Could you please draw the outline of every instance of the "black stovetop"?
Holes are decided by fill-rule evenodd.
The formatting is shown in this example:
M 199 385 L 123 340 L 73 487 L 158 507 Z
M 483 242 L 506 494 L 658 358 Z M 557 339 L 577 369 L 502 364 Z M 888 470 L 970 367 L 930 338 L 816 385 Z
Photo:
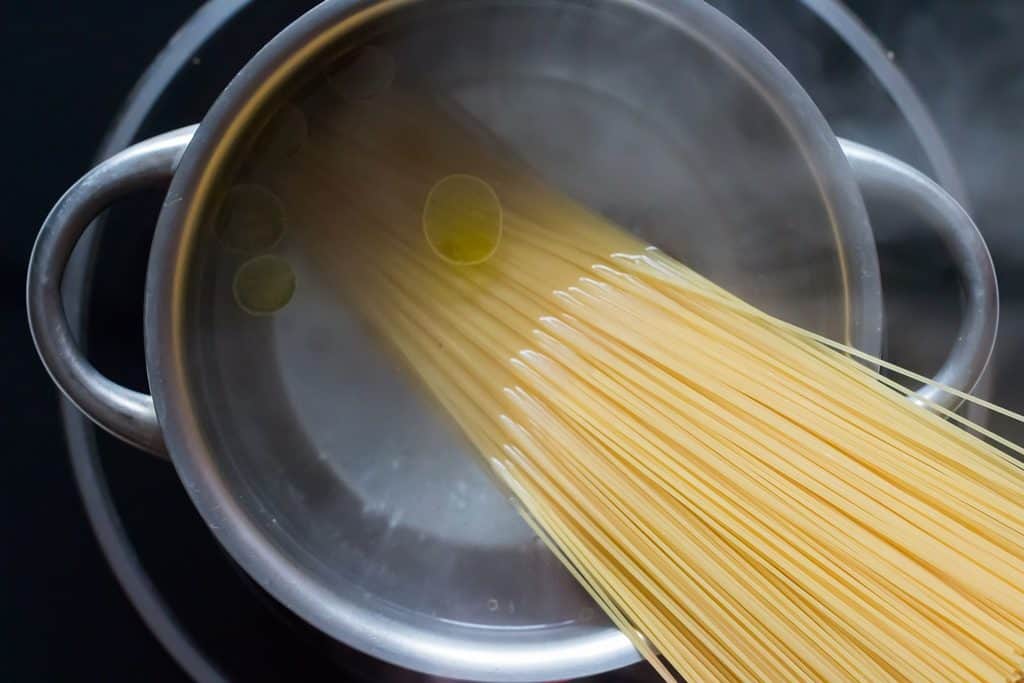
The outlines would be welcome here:
M 24 270 L 34 234 L 52 202 L 90 164 L 112 122 L 141 73 L 202 2 L 182 0 L 156 2 L 43 0 L 7 6 L 2 27 L 6 167 L 3 198 L 8 209 L 0 260 L 2 319 L 4 473 L 0 492 L 0 680 L 184 681 L 188 678 L 147 629 L 111 573 L 88 524 L 72 476 L 55 393 L 33 351 L 23 313 Z M 1024 141 L 1019 132 L 1024 108 L 1024 5 L 1018 0 L 971 3 L 960 0 L 853 0 L 847 3 L 894 51 L 896 60 L 920 90 L 954 154 L 979 226 L 990 243 L 1000 276 L 1003 322 L 995 366 L 995 399 L 1020 411 L 1024 398 L 1015 379 L 1024 338 L 1024 236 L 1018 236 L 1019 169 L 1024 167 Z M 387 671 L 355 655 L 346 663 L 326 658 L 314 634 L 284 619 L 222 557 L 166 464 L 141 456 L 105 435 L 97 435 L 101 463 L 140 558 L 179 619 L 227 676 L 235 680 L 348 680 L 353 669 L 376 681 Z M 894 108 L 848 50 L 794 0 L 726 0 L 714 3 L 730 11 L 785 62 L 807 87 L 839 133 L 877 145 L 924 167 L 927 161 Z M 939 246 L 911 238 L 881 221 L 878 230 L 890 325 L 889 357 L 924 372 L 934 370 L 957 323 L 955 307 L 934 302 L 955 300 L 955 280 Z M 140 317 L 146 247 L 158 196 L 142 196 L 114 212 L 101 246 L 128 258 L 98 260 L 89 330 L 94 361 L 116 379 L 144 389 Z M 187 71 L 157 102 L 140 130 L 143 135 L 197 120 L 252 46 L 310 3 L 296 0 L 256 0 L 240 22 L 196 54 Z

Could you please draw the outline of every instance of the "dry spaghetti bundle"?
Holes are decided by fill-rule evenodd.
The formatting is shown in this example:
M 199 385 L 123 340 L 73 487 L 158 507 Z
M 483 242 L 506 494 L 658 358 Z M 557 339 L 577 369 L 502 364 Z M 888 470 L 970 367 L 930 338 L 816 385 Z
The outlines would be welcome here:
M 539 533 L 663 677 L 700 681 L 1017 681 L 1024 666 L 1024 471 L 1015 458 L 938 415 L 906 400 L 906 390 L 850 356 L 849 349 L 763 314 L 669 257 L 538 183 L 455 116 L 424 102 L 392 94 L 364 103 L 311 103 L 309 144 L 284 171 L 267 177 L 343 295 L 396 351 L 476 446 L 483 461 L 513 492 Z

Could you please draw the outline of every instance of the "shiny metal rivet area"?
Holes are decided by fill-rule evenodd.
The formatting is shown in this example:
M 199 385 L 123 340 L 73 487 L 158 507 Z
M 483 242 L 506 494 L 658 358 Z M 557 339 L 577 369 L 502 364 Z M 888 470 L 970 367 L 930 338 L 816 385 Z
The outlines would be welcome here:
M 422 217 L 423 229 L 427 241 L 436 254 L 444 260 L 455 265 L 476 265 L 485 262 L 497 251 L 502 236 L 502 210 L 499 198 L 491 186 L 479 177 L 463 174 L 454 174 L 443 178 L 433 186 L 426 199 Z
M 245 253 L 254 253 L 268 249 L 276 245 L 284 233 L 286 220 L 284 206 L 278 197 L 265 187 L 255 184 L 239 184 L 231 188 L 225 195 L 216 223 L 215 229 L 219 240 L 228 249 Z
M 373 98 L 387 90 L 394 80 L 397 69 L 396 62 L 390 53 L 375 46 L 367 46 L 359 51 L 351 60 L 346 60 L 327 77 L 334 91 L 349 101 L 365 101 Z
M 291 300 L 296 288 L 296 276 L 290 265 L 281 257 L 274 255 L 264 255 L 249 260 L 240 266 L 234 277 L 233 290 L 235 300 L 239 307 L 253 315 L 271 315 L 285 307 Z

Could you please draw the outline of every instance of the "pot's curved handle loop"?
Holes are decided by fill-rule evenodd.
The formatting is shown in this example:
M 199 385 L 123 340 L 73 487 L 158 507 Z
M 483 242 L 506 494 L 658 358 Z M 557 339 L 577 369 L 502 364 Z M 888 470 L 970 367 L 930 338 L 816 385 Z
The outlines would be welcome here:
M 997 281 L 992 260 L 985 241 L 971 218 L 953 197 L 924 174 L 898 159 L 872 148 L 847 140 L 840 139 L 841 146 L 850 163 L 862 192 L 867 196 L 897 202 L 914 212 L 936 231 L 951 255 L 959 273 L 965 295 L 964 313 L 956 339 L 944 363 L 934 378 L 935 382 L 965 392 L 971 392 L 986 369 L 995 342 L 999 313 Z M 935 385 L 925 385 L 915 393 L 922 404 L 934 404 L 953 409 L 961 403 L 960 399 Z
M 28 268 L 27 305 L 30 327 L 37 351 L 53 380 L 64 394 L 86 415 L 104 429 L 127 442 L 154 454 L 167 455 L 152 397 L 121 386 L 102 375 L 87 359 L 73 337 L 62 303 L 61 282 L 70 255 L 81 234 L 97 215 L 116 200 L 138 189 L 169 182 L 196 128 L 190 126 L 143 141 L 102 162 L 79 179 L 58 201 L 45 220 L 35 243 Z

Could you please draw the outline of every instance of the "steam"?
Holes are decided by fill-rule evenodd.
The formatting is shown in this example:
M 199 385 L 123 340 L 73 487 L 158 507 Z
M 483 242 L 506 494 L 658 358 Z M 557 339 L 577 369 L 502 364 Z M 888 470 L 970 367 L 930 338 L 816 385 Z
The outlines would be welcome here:
M 890 50 L 890 56 L 920 94 L 950 150 L 972 214 L 992 252 L 1000 282 L 1003 309 L 1001 332 L 988 377 L 992 386 L 981 385 L 981 391 L 1014 408 L 1021 408 L 1024 397 L 1017 397 L 1015 383 L 998 381 L 1008 371 L 1012 372 L 1024 346 L 1024 311 L 1016 300 L 1024 282 L 1020 277 L 1024 248 L 1020 227 L 1021 194 L 1018 188 L 1024 163 L 1024 138 L 1020 135 L 1024 108 L 1024 51 L 1019 38 L 1024 19 L 1019 1 L 995 0 L 979 3 L 933 0 L 912 3 L 850 2 L 851 8 Z M 837 134 L 878 147 L 932 174 L 933 170 L 900 111 L 884 95 L 881 86 L 810 12 L 780 13 L 775 3 L 748 3 L 726 0 L 715 4 L 753 32 L 790 68 L 823 110 Z M 904 216 L 874 214 L 873 223 L 882 256 L 889 329 L 889 355 L 898 362 L 927 371 L 937 367 L 955 334 L 959 310 L 954 304 L 954 269 L 935 239 L 930 241 L 922 226 Z M 1000 430 L 1010 432 L 1018 427 L 996 423 Z M 771 14 L 788 14 L 782 22 Z M 804 5 L 828 3 L 805 0 Z

